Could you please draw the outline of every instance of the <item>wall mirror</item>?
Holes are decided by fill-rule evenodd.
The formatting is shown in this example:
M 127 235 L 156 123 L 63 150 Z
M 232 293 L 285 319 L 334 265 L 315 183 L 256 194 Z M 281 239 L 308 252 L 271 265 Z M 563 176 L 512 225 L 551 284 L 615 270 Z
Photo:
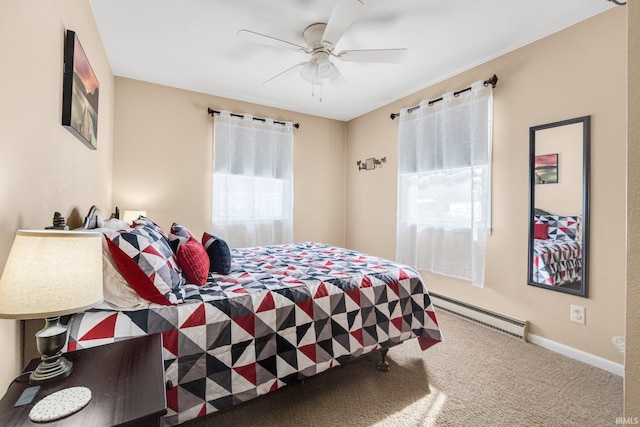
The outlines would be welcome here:
M 530 185 L 528 259 L 528 284 L 546 289 L 588 297 L 589 191 L 590 120 L 590 115 L 567 120 L 530 127 Z

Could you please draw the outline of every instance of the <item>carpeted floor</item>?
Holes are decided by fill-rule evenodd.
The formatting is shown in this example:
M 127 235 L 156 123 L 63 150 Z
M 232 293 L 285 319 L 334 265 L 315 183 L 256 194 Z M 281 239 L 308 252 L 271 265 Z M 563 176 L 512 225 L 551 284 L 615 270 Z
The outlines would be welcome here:
M 623 381 L 620 377 L 533 345 L 511 338 L 440 311 L 438 317 L 446 340 L 422 353 L 415 339 L 389 350 L 390 371 L 385 374 L 376 370 L 379 354 L 373 354 L 251 401 L 206 417 L 185 423 L 184 427 L 225 426 L 317 426 L 492 426 L 578 426 L 583 427 L 616 426 L 616 418 L 623 415 Z

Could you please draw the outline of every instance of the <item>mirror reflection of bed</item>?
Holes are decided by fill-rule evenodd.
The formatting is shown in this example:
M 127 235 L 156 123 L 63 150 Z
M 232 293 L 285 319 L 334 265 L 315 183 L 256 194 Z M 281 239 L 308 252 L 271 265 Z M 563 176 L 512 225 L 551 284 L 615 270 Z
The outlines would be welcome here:
M 550 286 L 557 286 L 571 289 L 580 290 L 582 277 L 582 240 L 580 236 L 580 229 L 581 215 L 554 215 L 541 209 L 536 209 L 537 213 L 534 217 L 534 239 L 533 282 Z
M 528 284 L 586 296 L 585 266 L 586 262 L 585 231 L 585 216 L 587 209 L 588 161 L 589 117 L 584 117 L 538 126 L 531 128 L 531 170 L 529 266 Z

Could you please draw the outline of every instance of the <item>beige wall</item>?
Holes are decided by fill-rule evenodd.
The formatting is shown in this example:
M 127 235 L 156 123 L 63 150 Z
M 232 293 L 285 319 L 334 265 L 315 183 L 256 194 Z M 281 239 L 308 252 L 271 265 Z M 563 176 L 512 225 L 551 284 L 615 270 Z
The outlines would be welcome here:
M 622 357 L 611 341 L 611 337 L 625 333 L 625 239 L 626 77 L 625 8 L 616 8 L 591 19 L 448 79 L 348 123 L 347 176 L 347 246 L 389 258 L 395 258 L 395 227 L 398 120 L 389 120 L 389 114 L 417 104 L 422 100 L 438 98 L 442 93 L 467 87 L 470 83 L 497 74 L 499 81 L 494 94 L 493 184 L 493 232 L 489 239 L 485 287 L 478 288 L 464 282 L 423 272 L 431 291 L 531 322 L 530 332 L 621 364 Z M 527 285 L 527 247 L 529 127 L 586 115 L 592 115 L 591 210 L 591 262 L 589 298 L 585 299 Z M 355 165 L 356 160 L 372 157 L 387 156 L 387 164 L 381 169 L 359 173 Z M 570 304 L 586 306 L 586 326 L 569 322 Z
M 51 224 L 54 211 L 59 211 L 70 220 L 82 218 L 93 203 L 110 210 L 112 190 L 113 76 L 87 0 L 3 0 L 0 6 L 0 118 L 0 207 L 0 270 L 4 267 L 16 230 L 22 228 L 40 229 Z M 61 100 L 63 64 L 64 33 L 67 28 L 76 31 L 100 84 L 98 136 L 98 151 L 91 151 L 61 125 Z M 5 390 L 11 380 L 22 368 L 20 357 L 21 339 L 18 321 L 0 320 L 0 390 Z
M 167 229 L 174 222 L 183 223 L 197 236 L 211 229 L 212 145 L 213 118 L 206 113 L 208 107 L 281 120 L 290 120 L 301 125 L 294 133 L 294 240 L 299 241 L 320 241 L 341 246 L 345 245 L 345 136 L 346 123 L 301 114 L 123 78 L 116 78 L 114 166 L 114 203 L 122 209 L 146 209 L 148 216 Z
M 628 122 L 627 175 L 627 222 L 628 232 L 627 276 L 626 329 L 625 378 L 624 386 L 625 406 L 625 416 L 630 417 L 640 417 L 640 309 L 640 264 L 637 257 L 640 252 L 640 187 L 640 1 L 628 1 L 627 9 L 628 21 L 628 103 L 627 118 Z

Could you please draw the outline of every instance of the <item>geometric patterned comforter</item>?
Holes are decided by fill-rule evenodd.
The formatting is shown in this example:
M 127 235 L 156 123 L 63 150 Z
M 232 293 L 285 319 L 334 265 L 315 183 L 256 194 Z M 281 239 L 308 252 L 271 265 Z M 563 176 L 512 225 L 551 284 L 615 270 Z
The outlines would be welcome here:
M 187 296 L 184 303 L 172 307 L 150 303 L 146 309 L 131 311 L 92 310 L 74 315 L 70 323 L 69 351 L 95 346 L 146 334 L 162 333 L 165 376 L 175 385 L 167 393 L 168 412 L 164 423 L 169 426 L 202 416 L 276 390 L 288 384 L 324 371 L 366 353 L 416 337 L 423 350 L 440 341 L 442 337 L 428 292 L 419 274 L 413 268 L 358 252 L 317 243 L 304 243 L 232 250 L 231 274 L 221 275 L 211 273 L 205 286 L 185 285 Z
M 552 240 L 534 239 L 533 282 L 554 286 L 560 286 L 582 280 L 582 246 L 581 241 L 569 240 Z

